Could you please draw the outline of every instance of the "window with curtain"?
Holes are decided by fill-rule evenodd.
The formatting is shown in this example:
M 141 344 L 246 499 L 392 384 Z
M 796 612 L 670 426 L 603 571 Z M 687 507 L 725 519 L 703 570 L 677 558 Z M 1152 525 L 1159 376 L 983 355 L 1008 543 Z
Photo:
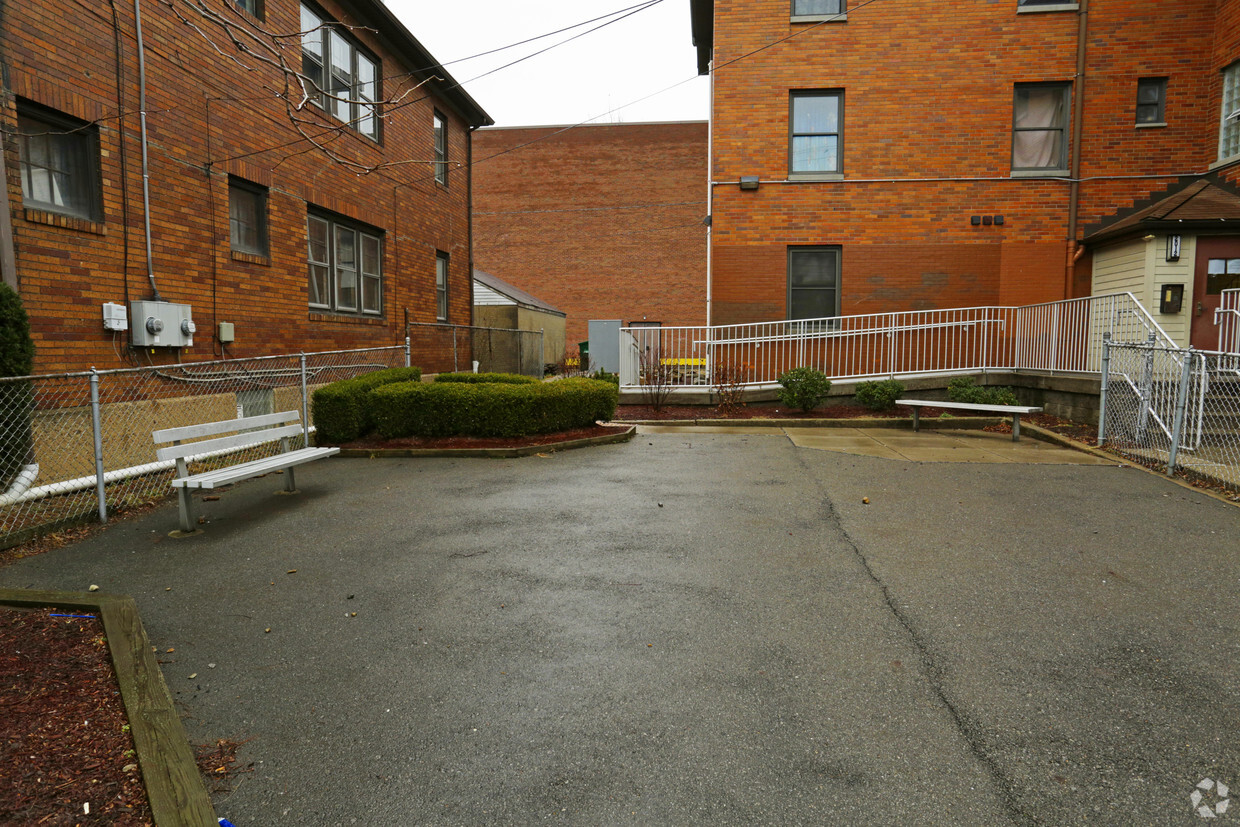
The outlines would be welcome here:
M 1068 140 L 1069 104 L 1071 85 L 1067 83 L 1016 84 L 1014 96 L 1012 151 L 1012 170 L 1066 171 L 1068 166 Z
M 378 111 L 379 79 L 379 62 L 365 52 L 345 31 L 335 28 L 333 23 L 303 3 L 301 10 L 303 86 L 311 101 L 359 133 L 375 140 L 379 139 Z
M 250 255 L 265 256 L 269 254 L 267 230 L 267 190 L 263 187 L 229 176 L 229 187 L 230 246 L 232 251 Z
M 96 221 L 101 217 L 98 132 L 95 126 L 22 102 L 18 102 L 17 139 L 24 206 L 31 208 Z
M 790 93 L 790 173 L 842 173 L 842 138 L 843 90 L 818 91 L 797 91 Z
M 841 249 L 835 246 L 788 247 L 787 260 L 788 277 L 787 314 L 788 320 L 821 319 L 839 316 L 840 300 L 840 263 Z
M 309 303 L 311 307 L 345 314 L 378 315 L 382 313 L 383 286 L 382 275 L 382 236 L 380 231 L 332 215 L 312 213 L 307 217 Z

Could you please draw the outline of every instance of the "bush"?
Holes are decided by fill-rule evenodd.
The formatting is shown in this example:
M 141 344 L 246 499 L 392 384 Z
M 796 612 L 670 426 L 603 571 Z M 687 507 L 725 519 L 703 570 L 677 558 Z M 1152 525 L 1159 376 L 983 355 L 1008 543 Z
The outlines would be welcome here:
M 0 493 L 6 491 L 25 465 L 33 463 L 33 444 L 31 421 L 34 405 L 34 392 L 30 381 L 0 383 Z M 18 294 L 7 285 L 0 282 L 0 377 L 29 376 L 33 367 L 34 347 L 30 334 L 29 321 Z
M 338 443 L 349 442 L 372 431 L 374 424 L 366 397 L 371 390 L 385 384 L 420 381 L 422 369 L 415 367 L 405 368 L 401 367 L 375 371 L 351 379 L 338 381 L 316 390 L 313 394 L 312 420 L 316 430 L 316 436 L 319 442 Z
M 450 373 L 440 373 L 433 380 L 438 383 L 491 384 L 519 384 L 538 383 L 538 379 L 522 375 L 507 373 L 477 373 L 454 372 Z
M 599 368 L 591 374 L 589 378 L 600 381 L 610 382 L 618 386 L 619 384 L 619 377 L 618 373 L 610 373 L 601 368 Z
M 812 368 L 800 367 L 788 371 L 778 376 L 778 381 L 783 387 L 778 394 L 781 402 L 787 406 L 800 408 L 803 412 L 809 412 L 827 397 L 831 383 L 822 372 Z
M 564 379 L 547 383 L 482 383 L 452 382 L 424 384 L 406 383 L 387 385 L 373 390 L 368 398 L 378 433 L 388 439 L 415 436 L 436 437 L 462 435 L 488 437 L 511 437 L 553 432 L 592 425 L 597 420 L 611 420 L 618 400 L 618 388 L 610 383 L 587 379 Z
M 1019 401 L 1014 391 L 1009 387 L 976 386 L 973 378 L 969 376 L 962 376 L 951 379 L 948 384 L 948 396 L 951 401 L 972 404 L 1011 405 L 1019 405 Z
M 894 407 L 896 399 L 900 398 L 905 392 L 905 386 L 897 380 L 882 380 L 878 381 L 863 382 L 857 385 L 855 392 L 855 398 L 858 403 L 872 410 L 879 411 L 889 410 Z

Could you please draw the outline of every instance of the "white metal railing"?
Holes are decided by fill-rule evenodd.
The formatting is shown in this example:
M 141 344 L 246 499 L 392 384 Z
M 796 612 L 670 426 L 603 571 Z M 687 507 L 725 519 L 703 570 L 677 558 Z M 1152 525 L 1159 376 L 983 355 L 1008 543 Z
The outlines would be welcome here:
M 1130 292 L 1017 307 L 982 307 L 900 312 L 719 326 L 645 327 L 620 328 L 620 374 L 622 387 L 639 387 L 658 375 L 658 381 L 680 387 L 709 385 L 717 368 L 741 377 L 745 386 L 773 385 L 786 370 L 803 366 L 816 368 L 834 380 L 910 377 L 992 370 L 1039 370 L 1090 374 L 1101 370 L 1103 335 L 1109 333 L 1114 341 L 1157 342 L 1174 348 L 1174 342 Z
M 1228 353 L 1240 353 L 1240 288 L 1222 290 L 1220 305 L 1214 312 L 1214 320 L 1218 328 L 1218 351 Z

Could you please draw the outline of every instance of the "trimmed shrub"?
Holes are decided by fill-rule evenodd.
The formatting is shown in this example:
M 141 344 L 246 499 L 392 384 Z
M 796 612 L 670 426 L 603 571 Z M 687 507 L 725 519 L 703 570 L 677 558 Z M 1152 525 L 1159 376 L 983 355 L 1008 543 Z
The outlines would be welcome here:
M 780 401 L 787 406 L 800 408 L 804 413 L 813 410 L 828 394 L 831 383 L 821 371 L 806 367 L 800 367 L 788 371 L 778 376 L 777 380 L 783 387 L 779 393 Z
M 33 444 L 31 421 L 34 405 L 34 392 L 30 381 L 0 383 L 0 493 L 3 493 L 26 465 L 33 462 Z M 0 377 L 28 376 L 33 368 L 34 347 L 30 334 L 29 321 L 18 294 L 5 284 L 0 282 Z
M 318 389 L 313 394 L 313 406 L 312 417 L 319 443 L 340 443 L 352 441 L 370 432 L 375 427 L 369 405 L 366 400 L 367 394 L 374 388 L 390 383 L 419 382 L 421 377 L 421 369 L 416 367 L 401 367 L 375 371 L 351 379 L 339 381 Z
M 368 398 L 378 433 L 388 439 L 415 436 L 436 437 L 461 435 L 487 437 L 512 437 L 553 432 L 588 426 L 600 419 L 608 420 L 613 417 L 618 398 L 618 388 L 610 383 L 587 379 L 565 379 L 546 383 L 482 383 L 452 382 L 424 384 L 402 383 L 382 386 L 371 392 Z
M 1009 387 L 976 386 L 972 376 L 960 376 L 950 380 L 948 384 L 948 394 L 950 401 L 973 404 L 1012 405 L 1020 405 L 1019 401 L 1014 391 Z
M 896 399 L 900 398 L 905 392 L 905 386 L 897 380 L 882 380 L 859 383 L 855 391 L 855 398 L 858 403 L 872 410 L 879 411 L 889 410 L 894 407 Z
M 601 368 L 599 368 L 591 374 L 589 378 L 600 381 L 610 382 L 618 386 L 619 384 L 619 377 L 618 373 L 610 373 Z
M 452 372 L 437 374 L 434 380 L 437 383 L 495 384 L 521 384 L 536 383 L 541 380 L 527 376 L 508 373 L 477 373 Z

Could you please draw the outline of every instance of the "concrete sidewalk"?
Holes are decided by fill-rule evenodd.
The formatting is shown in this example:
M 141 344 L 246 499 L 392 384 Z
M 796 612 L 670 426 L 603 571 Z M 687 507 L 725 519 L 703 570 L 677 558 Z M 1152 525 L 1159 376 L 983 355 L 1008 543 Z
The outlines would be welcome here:
M 193 741 L 251 738 L 239 755 L 256 766 L 216 808 L 237 825 L 578 824 L 1196 824 L 1188 795 L 1206 777 L 1240 785 L 1240 510 L 1130 468 L 1084 465 L 907 461 L 799 448 L 786 437 L 713 433 L 644 434 L 631 443 L 522 459 L 330 460 L 299 470 L 300 497 L 278 497 L 276 477 L 246 483 L 203 505 L 209 520 L 204 535 L 175 542 L 175 504 L 113 527 L 88 541 L 0 568 L 4 587 L 82 590 L 92 584 L 135 597 L 165 671 Z

